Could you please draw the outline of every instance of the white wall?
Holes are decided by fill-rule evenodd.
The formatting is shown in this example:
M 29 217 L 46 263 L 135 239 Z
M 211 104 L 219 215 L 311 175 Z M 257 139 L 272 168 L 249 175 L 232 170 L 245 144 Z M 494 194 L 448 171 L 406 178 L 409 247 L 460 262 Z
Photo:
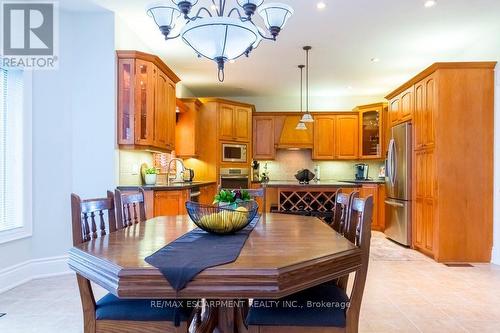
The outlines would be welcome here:
M 81 12 L 77 13 L 60 10 L 60 42 L 59 69 L 55 71 L 34 71 L 32 104 L 33 122 L 33 235 L 29 238 L 0 245 L 0 285 L 0 290 L 5 289 L 5 284 L 18 282 L 41 270 L 35 267 L 43 266 L 47 257 L 47 265 L 56 270 L 67 270 L 65 256 L 71 245 L 70 193 L 75 192 L 84 197 L 104 196 L 107 189 L 112 189 L 115 185 L 115 65 L 114 42 L 114 15 L 110 12 Z M 44 274 L 52 272 L 42 270 Z
M 495 174 L 494 187 L 494 232 L 492 260 L 493 263 L 500 265 L 500 65 L 497 64 L 496 68 L 495 83 L 495 131 L 494 129 L 495 137 L 495 145 L 494 152 L 495 150 L 494 165 Z

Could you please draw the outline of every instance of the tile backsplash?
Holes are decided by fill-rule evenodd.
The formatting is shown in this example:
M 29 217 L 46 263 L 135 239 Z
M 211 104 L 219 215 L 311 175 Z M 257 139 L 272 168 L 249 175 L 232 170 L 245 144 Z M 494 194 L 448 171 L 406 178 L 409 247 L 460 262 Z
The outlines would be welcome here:
M 268 163 L 268 172 L 271 180 L 295 180 L 294 176 L 298 170 L 306 168 L 314 172 L 315 165 L 319 165 L 321 170 L 321 180 L 330 180 L 353 179 L 355 172 L 354 165 L 360 161 L 312 161 L 312 150 L 277 150 L 275 161 L 260 161 L 260 171 L 262 172 L 266 162 Z M 360 163 L 365 163 L 369 165 L 369 178 L 378 179 L 379 169 L 383 166 L 383 162 L 379 161 L 363 161 Z
M 145 163 L 149 166 L 153 166 L 153 153 L 145 151 L 125 150 L 119 150 L 119 185 L 142 185 L 142 181 L 140 171 L 141 164 Z

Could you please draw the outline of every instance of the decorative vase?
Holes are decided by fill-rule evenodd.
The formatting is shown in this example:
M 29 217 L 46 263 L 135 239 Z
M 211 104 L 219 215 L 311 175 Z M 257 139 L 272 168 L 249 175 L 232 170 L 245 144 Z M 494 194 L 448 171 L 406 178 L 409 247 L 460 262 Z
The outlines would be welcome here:
M 156 174 L 146 174 L 145 177 L 145 184 L 148 185 L 154 185 L 156 184 L 157 176 Z

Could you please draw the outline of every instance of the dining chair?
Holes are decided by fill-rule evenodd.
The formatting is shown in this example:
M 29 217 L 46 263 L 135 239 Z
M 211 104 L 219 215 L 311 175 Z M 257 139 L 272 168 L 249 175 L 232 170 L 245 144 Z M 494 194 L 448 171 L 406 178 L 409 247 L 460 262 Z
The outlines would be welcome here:
M 353 236 L 351 241 L 362 251 L 361 265 L 353 275 L 353 287 L 349 296 L 343 289 L 333 284 L 322 284 L 284 298 L 268 307 L 262 306 L 264 300 L 257 300 L 258 306 L 250 308 L 249 313 L 246 319 L 249 333 L 309 333 L 358 332 L 359 318 L 360 309 L 367 275 L 371 234 L 371 220 L 373 208 L 373 197 L 369 195 L 366 199 L 354 198 L 351 204 L 347 234 L 349 238 Z
M 121 299 L 109 293 L 96 302 L 90 281 L 79 274 L 76 274 L 83 309 L 84 333 L 103 333 L 116 332 L 125 333 L 146 332 L 163 333 L 168 332 L 173 333 L 188 332 L 188 327 L 192 317 L 192 309 L 185 307 L 173 307 L 176 302 L 169 303 L 161 300 L 161 306 L 153 306 L 152 300 L 146 299 Z M 108 190 L 106 198 L 82 200 L 77 194 L 71 194 L 72 225 L 73 246 L 77 246 L 90 241 L 97 242 L 109 232 L 115 232 L 117 228 L 115 218 L 115 202 L 113 193 Z
M 344 193 L 343 194 L 341 189 L 339 189 L 336 194 L 335 199 L 335 206 L 333 212 L 333 220 L 331 225 L 334 230 L 343 235 L 346 233 L 346 229 L 348 220 L 349 220 L 350 206 L 352 202 L 355 197 L 359 197 L 359 192 L 353 190 L 350 194 Z
M 124 192 L 118 189 L 115 190 L 115 198 L 117 209 L 116 208 L 117 217 L 117 221 L 118 229 L 121 229 L 142 222 L 146 220 L 145 195 L 143 188 L 139 188 L 139 192 L 130 193 Z

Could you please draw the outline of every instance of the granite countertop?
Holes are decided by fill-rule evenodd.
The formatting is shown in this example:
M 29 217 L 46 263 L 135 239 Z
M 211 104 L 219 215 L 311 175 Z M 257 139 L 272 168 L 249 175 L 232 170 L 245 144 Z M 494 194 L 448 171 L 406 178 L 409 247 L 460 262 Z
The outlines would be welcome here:
M 358 180 L 342 180 L 340 181 L 344 182 L 359 184 L 385 184 L 385 179 L 382 179 L 378 178 L 376 179 Z
M 325 180 L 317 182 L 312 180 L 309 184 L 301 184 L 295 180 L 270 180 L 266 185 L 266 187 L 349 187 L 347 188 L 360 187 L 362 184 L 341 181 L 335 180 Z
M 216 184 L 216 181 L 193 181 L 195 182 L 173 183 L 169 185 L 164 184 L 164 185 L 160 184 L 154 185 L 129 185 L 117 186 L 117 189 L 126 191 L 129 190 L 136 190 L 141 187 L 145 190 L 162 191 L 177 190 L 190 189 L 196 187 L 202 187 L 210 185 Z

